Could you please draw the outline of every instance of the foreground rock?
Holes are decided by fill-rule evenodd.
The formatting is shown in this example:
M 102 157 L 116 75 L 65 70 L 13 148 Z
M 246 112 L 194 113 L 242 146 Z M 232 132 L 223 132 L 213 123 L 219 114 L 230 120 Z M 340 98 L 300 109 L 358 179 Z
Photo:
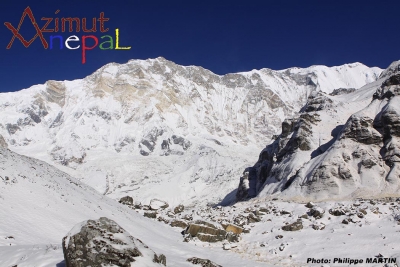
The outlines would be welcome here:
M 184 221 L 180 220 L 174 220 L 170 223 L 171 227 L 179 227 L 184 229 L 187 228 L 188 224 Z
M 133 203 L 133 198 L 129 196 L 124 196 L 126 197 L 122 197 L 119 201 L 119 203 L 130 206 L 133 206 L 134 202 Z
M 193 257 L 186 260 L 191 263 L 197 265 L 201 265 L 203 267 L 222 267 L 222 266 L 215 263 L 207 259 L 203 259 L 195 257 Z
M 150 202 L 150 209 L 153 210 L 165 209 L 169 207 L 169 204 L 167 202 L 160 200 L 156 199 L 152 199 Z
M 219 228 L 213 224 L 202 221 L 197 221 L 189 225 L 185 231 L 186 235 L 191 238 L 196 237 L 201 241 L 206 242 L 217 242 L 227 240 L 230 242 L 239 242 L 239 235 L 234 233 L 232 230 L 228 232 L 221 228 Z
M 184 211 L 184 206 L 182 205 L 178 205 L 178 206 L 174 208 L 174 213 L 177 214 L 178 214 Z
M 133 237 L 115 222 L 105 217 L 95 220 L 90 220 L 77 224 L 63 239 L 62 244 L 66 267 L 97 267 L 113 265 L 124 267 L 130 267 L 133 262 L 139 266 L 161 266 L 166 265 L 166 259 L 164 255 L 159 256 L 141 241 Z
M 303 229 L 303 225 L 301 219 L 294 222 L 294 223 L 283 226 L 282 225 L 282 230 L 287 231 L 298 231 L 302 229 Z

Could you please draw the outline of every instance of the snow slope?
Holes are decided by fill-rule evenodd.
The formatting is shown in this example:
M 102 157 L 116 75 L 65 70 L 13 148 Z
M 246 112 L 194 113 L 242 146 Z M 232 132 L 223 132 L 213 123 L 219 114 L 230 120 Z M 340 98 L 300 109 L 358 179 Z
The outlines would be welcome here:
M 191 266 L 185 259 L 195 256 L 202 258 L 208 258 L 216 262 L 221 262 L 231 266 L 238 264 L 242 266 L 266 266 L 249 259 L 242 259 L 233 253 L 227 253 L 219 249 L 198 247 L 193 244 L 183 243 L 180 231 L 160 223 L 151 220 L 140 215 L 133 210 L 101 194 L 84 184 L 44 162 L 19 155 L 4 148 L 0 148 L 0 213 L 0 266 L 16 266 L 22 267 L 45 266 L 64 266 L 61 239 L 79 222 L 104 216 L 114 220 L 133 236 L 140 239 L 157 253 L 166 254 L 168 266 Z

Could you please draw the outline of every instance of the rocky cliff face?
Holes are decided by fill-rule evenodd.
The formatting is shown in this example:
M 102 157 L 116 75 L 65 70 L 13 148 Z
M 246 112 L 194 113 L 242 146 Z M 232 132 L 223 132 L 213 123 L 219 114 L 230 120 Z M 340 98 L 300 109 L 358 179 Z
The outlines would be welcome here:
M 72 81 L 52 81 L 14 93 L 0 94 L 0 132 L 11 149 L 19 153 L 41 159 L 52 164 L 87 183 L 101 192 L 118 198 L 128 193 L 137 199 L 164 198 L 173 204 L 196 199 L 209 199 L 214 202 L 234 189 L 235 179 L 246 165 L 251 164 L 259 149 L 277 133 L 282 122 L 285 118 L 294 116 L 303 107 L 311 93 L 319 91 L 329 93 L 340 88 L 358 88 L 376 79 L 382 70 L 375 68 L 369 68 L 359 63 L 349 64 L 336 67 L 313 66 L 305 69 L 295 68 L 278 71 L 264 69 L 220 76 L 200 67 L 178 65 L 163 58 L 144 60 L 132 60 L 125 64 L 108 64 L 84 79 Z M 316 93 L 313 105 L 309 105 L 307 112 L 324 108 L 323 99 Z M 218 197 L 207 194 L 216 184 L 222 189 Z M 292 139 L 302 148 L 306 148 L 308 144 L 299 136 Z M 303 118 L 301 131 L 307 131 L 308 118 Z
M 399 195 L 400 170 L 398 164 L 399 156 L 400 86 L 399 61 L 392 64 L 383 72 L 378 81 L 365 86 L 357 91 L 339 95 L 329 96 L 322 93 L 312 94 L 298 116 L 283 121 L 281 135 L 261 152 L 258 162 L 253 167 L 246 169 L 240 183 L 236 199 L 241 200 L 258 195 L 264 196 L 273 195 L 291 199 L 314 199 L 318 200 L 351 198 L 358 197 L 377 197 Z

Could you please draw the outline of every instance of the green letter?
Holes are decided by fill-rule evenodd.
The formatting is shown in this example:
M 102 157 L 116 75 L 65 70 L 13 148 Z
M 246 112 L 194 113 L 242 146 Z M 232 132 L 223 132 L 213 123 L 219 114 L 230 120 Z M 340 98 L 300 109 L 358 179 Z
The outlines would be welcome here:
M 101 39 L 104 39 L 102 38 L 108 37 L 109 39 L 109 41 L 107 41 L 103 42 L 99 45 L 100 49 L 105 50 L 110 49 L 114 49 L 113 42 L 113 38 L 109 35 L 104 35 L 106 36 L 102 36 Z M 105 44 L 108 43 L 110 44 L 108 48 L 104 48 L 103 45 L 104 44 Z

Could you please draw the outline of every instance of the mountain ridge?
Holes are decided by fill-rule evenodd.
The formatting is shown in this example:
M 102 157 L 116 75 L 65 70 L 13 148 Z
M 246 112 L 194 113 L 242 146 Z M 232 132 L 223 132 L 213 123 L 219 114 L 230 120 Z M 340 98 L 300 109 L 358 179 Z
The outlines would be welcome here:
M 303 69 L 275 71 L 265 69 L 243 73 L 217 75 L 201 67 L 194 66 L 184 67 L 162 58 L 144 60 L 132 60 L 125 64 L 110 63 L 83 79 L 71 81 L 50 81 L 16 93 L 0 94 L 0 110 L 5 116 L 0 117 L 0 131 L 12 151 L 44 160 L 95 188 L 100 192 L 117 198 L 126 193 L 147 201 L 152 197 L 146 191 L 155 192 L 157 198 L 166 197 L 168 201 L 177 202 L 207 199 L 208 194 L 198 196 L 199 192 L 207 191 L 216 184 L 223 188 L 220 196 L 211 197 L 210 202 L 216 202 L 236 187 L 235 177 L 239 177 L 244 166 L 250 165 L 258 150 L 276 134 L 285 118 L 295 116 L 313 90 L 329 92 L 339 88 L 357 88 L 377 78 L 382 70 L 359 64 L 350 64 L 331 68 L 314 66 L 314 70 Z M 166 195 L 165 188 L 178 191 L 184 198 L 171 193 Z M 112 164 L 111 158 L 119 163 Z M 155 166 L 151 171 L 147 166 Z

